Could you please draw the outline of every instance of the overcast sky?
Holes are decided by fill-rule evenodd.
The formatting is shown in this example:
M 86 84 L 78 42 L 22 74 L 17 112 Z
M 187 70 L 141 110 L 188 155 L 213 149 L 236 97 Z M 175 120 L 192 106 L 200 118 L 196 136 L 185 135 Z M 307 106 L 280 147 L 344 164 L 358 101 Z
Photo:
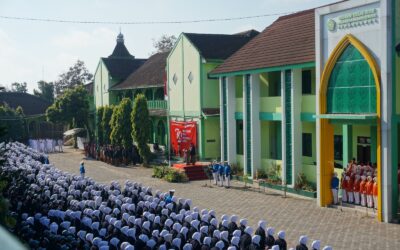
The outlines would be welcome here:
M 207 33 L 224 33 L 229 34 L 250 29 L 261 31 L 275 20 L 278 16 L 222 22 L 187 24 L 127 25 L 81 24 L 38 22 L 0 19 L 0 85 L 8 86 L 13 82 L 27 82 L 30 93 L 36 87 L 39 80 L 52 81 L 56 80 L 59 74 L 66 71 L 77 59 L 83 60 L 93 74 L 100 57 L 106 57 L 111 53 L 115 45 L 115 40 L 120 28 L 125 37 L 125 43 L 129 51 L 137 58 L 146 58 L 153 50 L 153 40 L 165 34 L 178 36 L 182 32 Z M 166 21 L 189 20 L 236 17 L 294 12 L 338 1 L 336 0 L 219 0 L 157 0 L 62 0 L 0 0 L 0 16 L 7 16 L 58 19 L 120 22 L 127 21 Z

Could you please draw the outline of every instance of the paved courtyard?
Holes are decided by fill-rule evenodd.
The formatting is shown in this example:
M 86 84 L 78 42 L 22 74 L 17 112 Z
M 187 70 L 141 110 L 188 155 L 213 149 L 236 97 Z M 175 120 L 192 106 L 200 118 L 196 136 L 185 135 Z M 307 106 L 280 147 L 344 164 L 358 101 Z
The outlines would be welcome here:
M 400 225 L 381 223 L 359 211 L 347 209 L 319 208 L 314 200 L 297 197 L 282 198 L 280 194 L 267 190 L 266 192 L 246 191 L 240 188 L 244 185 L 239 182 L 233 182 L 234 188 L 230 189 L 215 187 L 204 187 L 205 181 L 198 181 L 182 184 L 174 184 L 150 177 L 153 170 L 141 167 L 115 167 L 102 162 L 91 160 L 86 160 L 86 175 L 91 177 L 100 182 L 107 183 L 115 179 L 121 183 L 128 179 L 140 182 L 145 185 L 152 186 L 153 190 L 167 191 L 174 188 L 178 197 L 189 198 L 193 200 L 193 205 L 201 208 L 214 209 L 217 213 L 219 219 L 222 214 L 235 214 L 242 218 L 247 218 L 250 225 L 256 227 L 258 219 L 264 219 L 268 222 L 268 226 L 274 227 L 276 231 L 286 230 L 288 246 L 295 246 L 300 235 L 305 234 L 309 236 L 309 245 L 313 239 L 320 239 L 323 245 L 330 245 L 337 249 L 400 249 Z M 60 169 L 73 173 L 79 174 L 79 163 L 84 157 L 82 151 L 66 148 L 64 153 L 50 155 L 50 162 Z

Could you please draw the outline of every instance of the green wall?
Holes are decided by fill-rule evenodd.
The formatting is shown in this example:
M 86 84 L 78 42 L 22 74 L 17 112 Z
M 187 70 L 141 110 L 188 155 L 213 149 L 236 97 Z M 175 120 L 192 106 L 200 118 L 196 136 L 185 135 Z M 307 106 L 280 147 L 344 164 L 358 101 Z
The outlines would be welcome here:
M 213 79 L 208 77 L 208 73 L 210 72 L 217 67 L 221 63 L 211 63 L 207 62 L 209 63 L 202 64 L 202 85 L 201 83 L 202 91 L 202 104 L 203 108 L 219 108 L 219 79 L 217 78 Z
M 216 159 L 220 157 L 220 151 L 221 147 L 220 138 L 220 131 L 219 126 L 220 128 L 220 122 L 219 117 L 207 117 L 204 121 L 205 130 L 205 134 L 203 139 L 205 144 L 205 158 L 207 158 Z

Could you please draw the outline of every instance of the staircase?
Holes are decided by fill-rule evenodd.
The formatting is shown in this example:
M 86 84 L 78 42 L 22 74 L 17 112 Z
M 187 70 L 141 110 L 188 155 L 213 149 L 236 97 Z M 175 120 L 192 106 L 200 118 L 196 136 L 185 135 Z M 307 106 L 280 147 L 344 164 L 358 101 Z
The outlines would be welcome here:
M 187 165 L 184 163 L 173 164 L 173 168 L 183 170 L 186 174 L 188 178 L 190 181 L 201 180 L 207 180 L 208 178 L 206 174 L 205 173 L 203 168 L 209 165 L 209 163 L 201 162 L 196 162 L 195 165 Z

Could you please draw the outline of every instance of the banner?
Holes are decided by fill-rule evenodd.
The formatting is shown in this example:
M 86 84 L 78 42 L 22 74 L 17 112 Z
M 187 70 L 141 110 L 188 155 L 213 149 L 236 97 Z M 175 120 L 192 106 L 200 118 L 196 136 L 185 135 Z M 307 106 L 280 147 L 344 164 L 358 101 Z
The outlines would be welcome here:
M 192 142 L 197 149 L 197 122 L 190 121 L 190 122 L 171 121 L 170 124 L 170 133 L 172 152 L 175 155 L 184 156 L 183 152 L 185 149 L 188 150 Z

